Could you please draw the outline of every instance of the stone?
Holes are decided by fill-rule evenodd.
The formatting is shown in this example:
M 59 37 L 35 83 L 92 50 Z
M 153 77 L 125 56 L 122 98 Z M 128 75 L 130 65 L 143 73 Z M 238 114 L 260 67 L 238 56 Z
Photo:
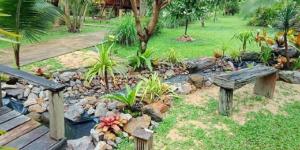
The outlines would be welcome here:
M 65 72 L 59 75 L 59 79 L 64 82 L 69 82 L 74 75 L 75 77 L 76 73 L 74 72 Z
M 112 146 L 111 146 L 108 144 L 105 143 L 107 142 L 101 141 L 99 142 L 98 142 L 95 149 L 93 150 L 112 150 L 113 149 Z
M 33 93 L 38 95 L 41 91 L 41 89 L 37 87 L 33 87 L 31 91 Z
M 67 149 L 70 150 L 93 150 L 95 148 L 92 142 L 92 138 L 89 136 L 85 136 L 79 139 L 71 140 L 69 140 L 67 142 Z
M 6 91 L 1 91 L 2 97 L 2 98 L 6 97 L 6 93 L 7 95 Z
M 41 91 L 39 94 L 39 98 L 46 99 L 47 97 L 47 92 L 45 91 Z
M 176 90 L 177 93 L 180 94 L 181 94 L 185 95 L 190 94 L 196 90 L 196 87 L 193 85 L 189 83 L 177 83 L 179 84 L 175 84 Z
M 121 119 L 128 120 L 132 119 L 132 115 L 128 114 L 121 113 L 120 116 Z
M 150 124 L 151 120 L 151 119 L 152 118 L 147 115 L 143 115 L 143 116 L 135 118 L 132 118 L 124 127 L 124 131 L 125 131 L 131 135 L 132 135 L 132 134 L 136 129 L 141 128 L 148 128 Z
M 151 121 L 151 125 L 155 128 L 157 128 L 159 125 L 159 123 L 154 121 Z
M 37 100 L 38 98 L 36 94 L 32 93 L 30 93 L 27 99 L 24 103 L 24 107 L 27 107 L 32 105 L 37 104 Z
M 108 144 L 112 146 L 113 147 L 117 147 L 117 144 L 114 142 L 110 140 L 108 140 L 107 143 Z M 117 139 L 117 138 L 116 137 L 116 139 Z
M 116 139 L 116 144 L 120 144 L 122 142 L 122 138 L 118 137 Z
M 11 96 L 17 98 L 18 99 L 22 99 L 23 97 L 24 90 L 22 89 L 6 89 L 6 94 L 7 96 Z
M 91 135 L 93 140 L 96 142 L 98 142 L 104 139 L 104 133 L 101 132 L 94 129 L 91 129 L 90 132 Z
M 188 82 L 192 84 L 197 88 L 202 88 L 204 83 L 204 79 L 205 79 L 202 75 L 198 74 L 193 74 L 189 76 L 189 78 Z
M 122 132 L 123 137 L 128 137 L 129 136 L 128 133 L 124 132 Z
M 117 103 L 119 102 L 115 101 L 112 101 L 114 102 L 110 102 L 107 104 L 107 108 L 110 110 L 112 110 L 116 109 L 118 104 Z
M 163 103 L 159 101 L 158 102 L 147 105 L 143 107 L 143 113 L 148 115 L 152 118 L 151 119 L 157 122 L 161 122 L 163 119 L 163 113 L 165 113 L 169 108 L 169 106 L 168 106 Z
M 3 90 L 10 89 L 16 89 L 19 87 L 15 84 L 11 85 L 10 84 L 2 83 L 1 87 Z
M 201 71 L 202 71 L 215 65 L 216 63 L 216 59 L 214 58 L 202 58 L 200 59 L 187 61 L 185 62 L 184 63 L 187 68 L 187 69 L 189 72 L 190 73 L 195 73 Z
M 260 57 L 261 59 L 261 54 L 257 52 L 242 52 L 240 56 L 242 61 L 247 61 L 260 62 L 261 61 Z
M 49 122 L 49 112 L 43 112 L 41 115 L 41 121 L 46 124 L 50 123 Z
M 167 70 L 165 73 L 166 78 L 169 78 L 175 76 L 175 74 L 174 70 Z
M 285 57 L 289 56 L 291 58 L 298 58 L 300 56 L 300 52 L 299 51 L 296 47 L 292 46 L 289 46 L 287 55 L 286 52 L 285 47 L 271 47 L 275 50 L 275 54 L 276 52 L 277 54 Z
M 70 120 L 75 122 L 79 120 L 81 116 L 81 114 L 85 113 L 84 112 L 84 108 L 80 105 L 75 104 L 75 105 L 70 106 L 64 114 L 65 118 L 66 118 Z
M 95 105 L 98 101 L 96 97 L 94 96 L 89 96 L 84 98 L 87 102 L 87 103 L 91 105 Z
M 27 114 L 28 117 L 36 121 L 40 122 L 41 120 L 41 114 L 40 114 L 36 112 L 29 112 L 31 113 Z
M 90 107 L 87 112 L 88 115 L 91 115 L 95 113 L 95 109 L 94 109 L 91 107 Z
M 279 74 L 279 78 L 284 81 L 289 83 L 296 84 L 300 84 L 300 72 L 298 71 L 280 71 Z
M 26 88 L 24 92 L 24 97 L 28 97 L 31 91 L 31 89 L 30 88 Z
M 95 117 L 105 117 L 108 111 L 107 107 L 106 109 L 106 104 L 104 103 L 99 103 L 96 108 L 95 113 Z
M 38 104 L 34 104 L 34 105 L 29 106 L 28 111 L 31 112 L 42 113 L 46 111 L 46 109 L 42 109 L 44 108 L 42 106 Z

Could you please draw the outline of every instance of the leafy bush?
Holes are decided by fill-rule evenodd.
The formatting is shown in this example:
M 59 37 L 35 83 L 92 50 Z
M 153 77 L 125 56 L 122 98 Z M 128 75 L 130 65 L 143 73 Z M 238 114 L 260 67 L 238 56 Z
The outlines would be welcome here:
M 159 77 L 157 73 L 156 73 L 152 75 L 151 76 L 149 79 L 145 78 L 142 79 L 142 100 L 147 103 L 151 103 L 156 100 L 157 100 L 162 96 L 165 94 L 169 93 L 171 91 L 169 86 L 166 84 L 162 83 L 160 78 Z
M 245 32 L 241 32 L 234 35 L 233 38 L 239 40 L 242 44 L 242 50 L 245 51 L 246 51 L 247 47 L 247 44 L 249 44 L 254 41 L 254 35 L 252 31 L 243 31 Z
M 101 50 L 96 47 L 98 49 L 99 57 L 97 63 L 90 68 L 86 75 L 86 79 L 90 81 L 98 75 L 104 77 L 106 85 L 107 90 L 109 90 L 108 81 L 108 75 L 112 76 L 114 79 L 114 74 L 116 73 L 125 74 L 126 72 L 126 67 L 125 63 L 122 59 L 115 57 L 111 55 L 111 51 L 113 46 L 113 44 L 109 46 L 109 47 L 104 44 L 100 45 L 102 46 Z
M 238 13 L 239 13 L 240 9 L 239 2 L 238 0 L 230 0 L 226 2 L 225 5 L 225 14 L 228 15 L 234 15 Z
M 116 100 L 125 104 L 130 107 L 134 105 L 136 102 L 136 98 L 138 94 L 141 87 L 141 83 L 140 83 L 134 88 L 130 88 L 127 84 L 126 87 L 126 93 L 118 93 L 106 95 L 105 97 L 112 100 Z
M 169 49 L 171 50 L 167 52 L 165 58 L 166 61 L 172 64 L 180 64 L 182 61 L 182 56 L 174 49 Z
M 147 67 L 151 72 L 153 70 L 152 63 L 153 56 L 154 52 L 151 50 L 147 49 L 143 54 L 140 54 L 129 57 L 129 65 L 135 69 L 135 70 L 139 69 L 143 69 Z
M 292 66 L 293 70 L 297 70 L 300 69 L 300 58 L 299 58 L 294 62 L 293 63 L 293 68 Z
M 261 7 L 257 9 L 256 12 L 249 22 L 248 24 L 254 26 L 266 26 L 273 25 L 277 17 L 277 13 L 278 13 L 276 9 L 272 7 L 271 8 L 265 7 Z
M 135 44 L 137 41 L 137 33 L 135 25 L 135 22 L 133 17 L 129 15 L 126 15 L 122 17 L 119 23 L 119 24 L 113 32 L 116 35 L 118 43 L 124 45 L 129 46 Z

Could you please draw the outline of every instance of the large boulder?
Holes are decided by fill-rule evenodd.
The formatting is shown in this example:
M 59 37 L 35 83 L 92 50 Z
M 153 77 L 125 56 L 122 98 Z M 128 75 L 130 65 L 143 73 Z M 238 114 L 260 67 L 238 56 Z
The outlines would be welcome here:
M 151 121 L 151 117 L 150 117 L 147 115 L 143 115 L 143 116 L 136 118 L 132 118 L 124 127 L 124 131 L 126 131 L 128 133 L 132 135 L 132 134 L 136 129 L 143 128 L 148 128 L 150 125 Z
M 202 59 L 195 60 L 184 62 L 186 66 L 188 71 L 191 73 L 199 72 L 214 66 L 215 64 L 216 66 L 216 59 L 214 58 L 200 58 Z
M 296 84 L 300 84 L 300 72 L 298 71 L 280 71 L 279 74 L 279 78 L 284 81 L 289 83 Z
M 261 54 L 257 52 L 245 52 L 241 53 L 241 57 L 240 55 L 242 61 L 249 61 L 260 62 L 261 59 L 260 58 Z
M 291 58 L 298 58 L 300 56 L 300 52 L 297 48 L 293 46 L 289 46 L 287 54 L 286 55 L 286 51 L 284 47 L 280 47 L 274 46 L 272 47 L 277 55 L 281 55 L 282 56 L 287 57 L 287 56 Z
M 94 150 L 95 147 L 94 146 L 92 142 L 92 138 L 89 136 L 85 136 L 79 139 L 71 140 L 69 140 L 67 142 L 67 150 Z

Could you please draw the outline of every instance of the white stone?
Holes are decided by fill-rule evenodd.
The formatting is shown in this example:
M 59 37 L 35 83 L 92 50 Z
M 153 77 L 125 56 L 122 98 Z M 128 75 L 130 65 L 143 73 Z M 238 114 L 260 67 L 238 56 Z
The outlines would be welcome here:
M 128 114 L 121 113 L 120 116 L 120 118 L 126 120 L 130 120 L 132 117 L 132 115 Z
M 95 108 L 94 110 L 91 106 L 87 112 L 88 115 L 91 115 L 95 113 Z
M 24 92 L 24 97 L 28 97 L 31 91 L 31 89 L 30 88 L 26 88 Z
M 41 105 L 37 104 L 29 106 L 28 111 L 31 112 L 41 113 L 46 111 L 46 109 L 43 109 Z
M 36 94 L 32 93 L 30 93 L 27 99 L 24 103 L 24 107 L 27 107 L 32 105 L 37 104 L 37 98 L 38 98 Z
M 1 91 L 2 97 L 3 99 L 6 95 L 6 92 L 5 91 Z
M 105 117 L 108 111 L 107 107 L 106 109 L 106 104 L 104 103 L 99 103 L 96 108 L 95 113 L 95 117 Z
M 79 120 L 82 113 L 84 113 L 84 108 L 80 105 L 75 104 L 75 105 L 70 106 L 66 112 L 65 111 L 64 116 L 68 119 L 73 121 L 77 121 Z
M 94 148 L 94 146 L 92 142 L 92 138 L 89 136 L 85 136 L 79 139 L 71 140 L 69 140 L 67 142 L 68 150 L 93 150 Z

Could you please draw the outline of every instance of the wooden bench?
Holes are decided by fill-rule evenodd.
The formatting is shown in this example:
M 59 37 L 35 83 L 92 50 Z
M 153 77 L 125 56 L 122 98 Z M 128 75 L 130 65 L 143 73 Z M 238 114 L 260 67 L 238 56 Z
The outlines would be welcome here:
M 238 71 L 224 74 L 215 77 L 214 80 L 214 84 L 220 87 L 219 108 L 219 113 L 223 115 L 229 116 L 231 114 L 233 103 L 233 91 L 242 87 L 243 86 L 256 80 L 255 86 L 254 89 L 254 94 L 264 96 L 269 98 L 273 98 L 276 82 L 276 81 L 278 77 L 278 72 L 276 68 L 259 65 L 252 68 L 243 69 Z
M 42 146 L 36 149 L 53 149 L 52 146 L 48 148 L 42 145 L 48 143 L 56 145 L 55 143 L 60 143 L 65 140 L 65 135 L 64 112 L 64 102 L 63 95 L 62 91 L 65 89 L 64 85 L 59 84 L 31 74 L 2 65 L 0 65 L 0 73 L 8 74 L 17 78 L 25 80 L 37 85 L 44 87 L 45 90 L 49 90 L 49 128 L 49 133 L 42 136 L 43 138 L 37 141 L 31 143 L 36 144 L 30 146 L 37 147 Z M 32 133 L 25 129 L 31 126 L 31 130 L 35 129 L 34 126 L 28 125 L 27 126 L 26 122 L 37 124 L 32 121 L 27 117 L 20 114 L 14 111 L 9 110 L 2 106 L 1 84 L 1 80 L 0 83 L 0 129 L 2 130 L 9 131 L 8 133 L 1 136 L 0 139 L 5 137 L 5 140 L 8 136 L 16 138 L 9 141 L 17 140 L 19 136 L 14 135 L 18 132 L 10 132 L 13 129 L 18 130 L 22 133 Z M 8 144 L 8 139 L 6 143 L 2 140 L 0 143 L 0 150 L 2 146 Z M 6 115 L 10 115 L 8 116 L 12 117 L 4 121 L 1 117 L 6 117 Z M 13 121 L 19 122 L 19 124 L 15 124 Z M 39 125 L 35 126 L 39 128 Z M 7 112 L 10 111 L 10 113 Z

